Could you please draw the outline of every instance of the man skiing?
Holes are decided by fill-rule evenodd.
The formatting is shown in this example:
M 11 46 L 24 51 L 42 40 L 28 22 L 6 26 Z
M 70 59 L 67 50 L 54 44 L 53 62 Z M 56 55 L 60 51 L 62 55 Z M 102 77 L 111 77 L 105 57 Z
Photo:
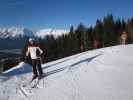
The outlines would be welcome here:
M 41 55 L 43 52 L 40 48 L 36 43 L 34 39 L 32 38 L 29 39 L 28 49 L 26 53 L 26 57 L 29 56 L 30 56 L 32 63 L 32 67 L 33 75 L 32 80 L 36 79 L 38 76 L 38 79 L 41 79 L 43 75 L 43 71 L 41 65 Z

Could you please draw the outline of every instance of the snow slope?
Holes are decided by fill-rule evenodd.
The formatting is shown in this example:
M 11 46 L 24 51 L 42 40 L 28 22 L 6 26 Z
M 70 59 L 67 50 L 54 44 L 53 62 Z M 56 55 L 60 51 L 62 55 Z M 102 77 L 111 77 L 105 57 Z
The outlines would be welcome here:
M 23 95 L 22 91 L 20 91 L 20 85 L 29 81 L 32 75 L 31 70 L 31 66 L 22 62 L 17 66 L 5 72 L 4 72 L 2 76 L 0 76 L 0 100 L 133 100 L 133 94 L 132 96 L 133 90 L 133 52 L 132 54 L 133 49 L 133 45 L 128 45 L 126 46 L 119 46 L 104 48 L 102 49 L 85 52 L 69 57 L 68 57 L 52 62 L 42 65 L 43 66 L 43 70 L 46 74 L 48 76 L 41 80 L 39 84 L 39 88 L 33 89 L 31 89 L 31 95 L 28 91 L 29 94 L 27 96 Z

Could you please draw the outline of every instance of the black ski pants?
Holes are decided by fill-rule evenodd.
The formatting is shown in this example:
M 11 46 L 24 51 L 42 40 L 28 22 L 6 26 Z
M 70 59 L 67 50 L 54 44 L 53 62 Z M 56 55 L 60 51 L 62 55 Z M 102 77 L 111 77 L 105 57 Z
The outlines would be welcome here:
M 42 70 L 40 58 L 36 59 L 32 59 L 32 70 L 34 75 L 42 75 L 43 74 L 43 70 Z

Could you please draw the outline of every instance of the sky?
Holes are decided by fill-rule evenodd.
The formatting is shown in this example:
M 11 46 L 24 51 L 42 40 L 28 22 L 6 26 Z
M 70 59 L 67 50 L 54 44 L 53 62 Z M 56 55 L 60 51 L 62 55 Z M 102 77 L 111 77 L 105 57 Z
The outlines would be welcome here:
M 133 0 L 0 0 L 0 27 L 9 27 L 13 26 L 24 27 L 32 29 L 49 28 L 65 29 L 69 29 L 71 25 L 77 26 L 76 25 L 80 24 L 78 23 L 82 23 L 87 26 L 94 25 L 97 19 L 101 19 L 108 14 L 112 14 L 116 17 L 124 18 L 125 20 L 129 18 L 133 17 L 133 8 L 132 3 L 133 5 Z

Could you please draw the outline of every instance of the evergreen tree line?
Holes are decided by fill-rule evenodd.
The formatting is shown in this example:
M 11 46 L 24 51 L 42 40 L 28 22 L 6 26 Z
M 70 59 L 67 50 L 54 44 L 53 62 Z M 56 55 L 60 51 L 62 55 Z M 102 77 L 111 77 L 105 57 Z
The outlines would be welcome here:
M 44 53 L 42 57 L 43 62 L 48 62 L 54 60 L 55 60 L 68 56 L 79 53 L 85 51 L 93 49 L 95 49 L 96 47 L 95 48 L 96 43 L 98 44 L 97 48 L 102 48 L 103 47 L 114 46 L 119 44 L 119 40 L 122 32 L 125 31 L 128 33 L 128 39 L 127 43 L 132 43 L 133 41 L 133 18 L 129 19 L 126 21 L 123 19 L 118 18 L 116 19 L 112 16 L 114 15 L 107 15 L 107 16 L 102 19 L 104 20 L 97 20 L 95 26 L 90 26 L 89 28 L 84 25 L 81 22 L 76 29 L 72 26 L 71 26 L 69 34 L 63 34 L 63 35 L 56 38 L 54 36 L 50 35 L 46 36 L 44 39 L 40 39 L 40 47 L 43 49 Z M 23 51 L 24 54 L 26 50 L 26 47 Z
M 87 27 L 81 23 L 75 29 L 72 25 L 70 28 L 70 30 L 68 34 L 63 34 L 63 35 L 56 38 L 52 35 L 48 35 L 43 38 L 44 39 L 40 38 L 39 41 L 40 48 L 44 51 L 44 52 L 42 56 L 42 62 L 44 63 L 62 58 L 68 56 L 74 55 L 75 54 L 93 49 L 118 45 L 120 44 L 120 40 L 119 42 L 122 33 L 125 32 L 127 33 L 128 37 L 126 43 L 133 43 L 133 18 L 126 20 L 118 18 L 114 18 L 113 15 L 108 15 L 101 20 L 97 20 L 95 25 L 93 26 Z M 9 60 L 10 59 L 8 59 L 4 61 L 0 61 L 0 69 L 2 68 L 3 71 L 15 66 L 15 64 L 18 64 L 18 62 L 26 60 L 29 64 L 30 62 L 31 64 L 31 60 L 29 56 L 27 59 L 25 59 L 25 54 L 27 50 L 28 44 L 26 44 L 22 51 L 22 57 L 13 58 Z M 28 40 L 28 37 L 27 37 L 23 40 L 25 41 L 23 44 Z

